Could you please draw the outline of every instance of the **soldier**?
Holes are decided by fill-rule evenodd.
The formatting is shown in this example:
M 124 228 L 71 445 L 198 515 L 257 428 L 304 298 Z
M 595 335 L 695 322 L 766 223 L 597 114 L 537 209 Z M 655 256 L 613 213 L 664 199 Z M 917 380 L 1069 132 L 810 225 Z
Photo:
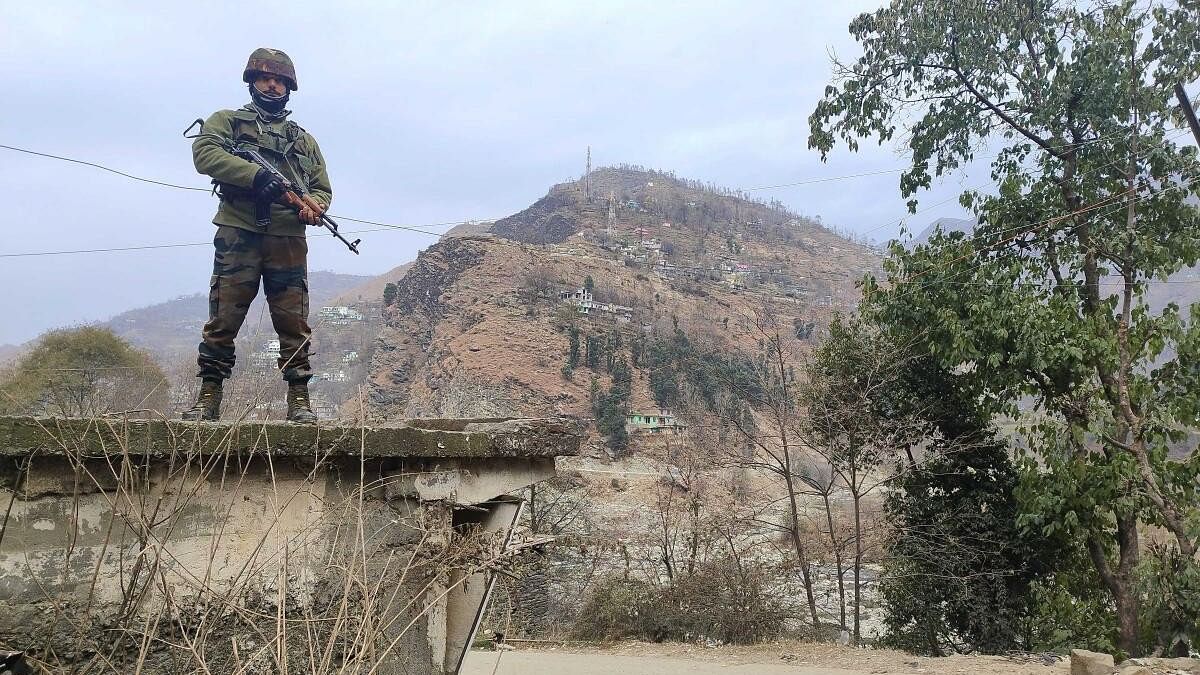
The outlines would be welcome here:
M 309 403 L 308 382 L 312 374 L 309 360 L 311 331 L 308 321 L 309 297 L 307 278 L 305 225 L 319 225 L 321 215 L 333 196 L 324 161 L 315 139 L 289 118 L 290 111 L 285 109 L 291 92 L 298 90 L 293 62 L 283 51 L 261 48 L 251 53 L 242 78 L 248 84 L 251 102 L 238 110 L 221 110 L 208 117 L 201 131 L 254 146 L 294 184 L 306 186 L 323 209 L 319 213 L 307 208 L 299 211 L 276 202 L 285 190 L 279 181 L 251 162 L 230 154 L 215 139 L 200 137 L 193 144 L 194 165 L 199 172 L 211 177 L 221 199 L 213 222 L 216 226 L 214 268 L 210 283 L 209 318 L 202 331 L 198 360 L 201 389 L 196 403 L 182 415 L 185 420 L 219 420 L 223 381 L 230 376 L 235 363 L 235 340 L 261 280 L 280 345 L 278 366 L 287 384 L 287 420 L 312 424 L 317 419 Z

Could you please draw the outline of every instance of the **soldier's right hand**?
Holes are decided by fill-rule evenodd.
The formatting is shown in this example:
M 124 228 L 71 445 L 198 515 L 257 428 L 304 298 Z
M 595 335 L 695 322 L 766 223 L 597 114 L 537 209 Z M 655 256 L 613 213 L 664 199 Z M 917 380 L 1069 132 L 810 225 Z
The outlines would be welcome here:
M 280 180 L 264 169 L 259 169 L 254 179 L 251 189 L 254 200 L 258 203 L 271 203 L 277 200 L 283 193 L 286 189 Z

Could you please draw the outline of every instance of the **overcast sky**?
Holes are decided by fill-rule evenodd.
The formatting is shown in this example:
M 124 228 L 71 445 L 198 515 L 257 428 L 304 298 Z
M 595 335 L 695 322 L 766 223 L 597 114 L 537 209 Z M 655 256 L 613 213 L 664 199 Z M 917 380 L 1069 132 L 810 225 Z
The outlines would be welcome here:
M 333 214 L 444 230 L 432 223 L 502 217 L 528 206 L 556 182 L 580 176 L 589 144 L 595 165 L 626 163 L 673 170 L 680 176 L 747 188 L 901 167 L 904 160 L 893 147 L 869 147 L 856 155 L 839 148 L 825 165 L 807 146 L 807 119 L 830 76 L 829 52 L 858 56 L 846 27 L 855 14 L 876 8 L 880 2 L 572 2 L 247 2 L 147 3 L 11 0 L 0 4 L 0 143 L 66 155 L 172 183 L 206 187 L 208 179 L 195 173 L 182 131 L 191 120 L 248 100 L 240 75 L 247 56 L 257 45 L 284 49 L 296 61 L 300 90 L 292 95 L 293 118 L 317 137 L 327 160 L 335 193 Z M 0 253 L 191 243 L 204 245 L 127 252 L 0 258 L 0 343 L 24 341 L 49 328 L 102 319 L 127 309 L 205 290 L 211 267 L 213 196 L 140 183 L 93 169 L 0 149 L 0 180 L 4 217 Z M 896 173 L 821 184 L 754 192 L 826 222 L 885 241 L 899 230 L 885 225 L 905 215 Z M 411 259 L 434 238 L 408 231 L 365 232 L 358 258 L 330 239 L 311 240 L 310 268 L 374 275 Z M 971 178 L 959 174 L 922 198 L 930 205 L 959 191 Z M 909 227 L 918 231 L 937 217 L 962 215 L 952 202 L 916 216 Z

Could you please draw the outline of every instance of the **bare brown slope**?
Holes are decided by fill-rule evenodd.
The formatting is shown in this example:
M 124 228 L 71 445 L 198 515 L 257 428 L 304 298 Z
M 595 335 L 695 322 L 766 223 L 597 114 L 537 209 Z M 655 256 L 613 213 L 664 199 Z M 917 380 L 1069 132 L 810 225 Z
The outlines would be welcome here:
M 509 220 L 509 229 L 494 226 L 492 235 L 446 238 L 424 251 L 400 282 L 395 303 L 383 309 L 383 324 L 368 375 L 368 410 L 380 417 L 459 415 L 560 415 L 590 417 L 589 393 L 594 376 L 601 387 L 608 385 L 608 375 L 580 366 L 568 379 L 562 372 L 568 354 L 568 326 L 574 324 L 584 338 L 617 332 L 625 336 L 625 351 L 633 335 L 668 335 L 678 325 L 691 339 L 724 351 L 754 352 L 758 342 L 750 318 L 769 300 L 784 327 L 814 325 L 818 332 L 834 311 L 851 309 L 859 301 L 855 283 L 865 271 L 878 269 L 878 255 L 778 206 L 760 204 L 659 173 L 627 169 L 594 171 L 592 187 L 612 194 L 601 209 L 585 198 L 578 184 L 555 186 L 549 198 Z M 627 307 L 619 312 L 595 310 L 585 317 L 559 298 L 559 292 L 579 289 L 590 276 L 595 286 L 595 301 Z M 542 237 L 535 230 L 553 215 L 570 222 L 572 233 L 552 245 L 496 237 L 521 223 L 521 238 L 538 242 L 563 237 L 557 229 Z M 633 408 L 652 407 L 644 372 L 635 369 Z
M 380 275 L 369 278 L 362 283 L 340 293 L 331 300 L 331 304 L 346 305 L 352 305 L 363 303 L 381 302 L 384 289 L 388 283 L 395 283 L 401 280 L 414 263 L 410 260 Z
M 504 240 L 461 238 L 440 243 L 424 251 L 401 283 L 397 302 L 384 310 L 384 323 L 369 374 L 369 409 L 377 416 L 388 418 L 431 416 L 552 415 L 590 417 L 589 392 L 592 376 L 603 386 L 609 383 L 605 374 L 580 367 L 569 380 L 561 372 L 569 351 L 565 326 L 574 320 L 584 336 L 618 331 L 668 333 L 676 323 L 694 339 L 727 350 L 753 350 L 757 340 L 750 319 L 763 302 L 763 296 L 710 281 L 702 288 L 682 287 L 662 277 L 597 255 L 546 249 Z M 622 324 L 602 312 L 587 318 L 558 302 L 558 291 L 573 289 L 589 276 L 595 280 L 597 293 L 615 297 L 632 309 L 631 321 Z M 791 326 L 796 319 L 825 323 L 834 307 L 814 308 L 801 301 L 786 298 L 777 306 L 783 326 Z M 644 372 L 635 371 L 633 406 L 640 408 L 652 406 Z M 548 280 L 537 300 L 532 297 L 533 278 Z M 847 274 L 842 291 L 852 282 Z

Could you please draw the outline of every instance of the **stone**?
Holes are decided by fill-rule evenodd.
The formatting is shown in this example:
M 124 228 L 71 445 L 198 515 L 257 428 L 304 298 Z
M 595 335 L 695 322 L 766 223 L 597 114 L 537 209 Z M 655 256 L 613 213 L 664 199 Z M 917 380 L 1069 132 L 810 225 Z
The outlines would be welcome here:
M 1113 655 L 1076 649 L 1071 651 L 1071 675 L 1111 675 L 1115 669 L 1115 663 Z
M 1139 665 L 1125 665 L 1118 671 L 1118 675 L 1154 675 L 1153 671 L 1147 667 Z

